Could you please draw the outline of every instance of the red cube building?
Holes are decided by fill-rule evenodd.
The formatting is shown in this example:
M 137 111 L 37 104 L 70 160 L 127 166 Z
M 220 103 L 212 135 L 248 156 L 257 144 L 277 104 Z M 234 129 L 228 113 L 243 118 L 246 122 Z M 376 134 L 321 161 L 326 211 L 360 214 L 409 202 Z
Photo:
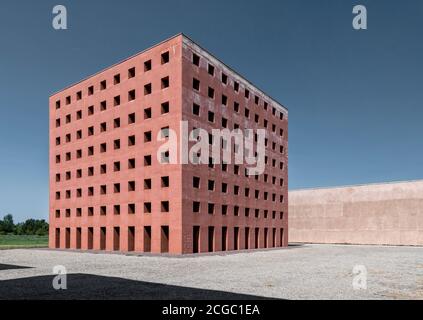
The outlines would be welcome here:
M 287 246 L 288 228 L 287 154 L 288 140 L 288 110 L 184 35 L 180 34 L 63 90 L 50 97 L 50 248 L 180 254 L 280 247 Z M 175 132 L 181 146 L 188 139 L 183 128 L 189 131 L 200 128 L 210 133 L 213 129 L 266 130 L 264 172 L 254 175 L 246 175 L 247 164 L 210 161 L 202 164 L 199 160 L 183 162 L 182 148 L 178 147 L 177 162 L 169 161 L 169 152 L 157 156 L 159 148 L 169 139 L 169 132 Z M 236 149 L 235 141 L 229 141 L 229 150 Z M 186 144 L 190 147 L 195 143 L 191 140 Z

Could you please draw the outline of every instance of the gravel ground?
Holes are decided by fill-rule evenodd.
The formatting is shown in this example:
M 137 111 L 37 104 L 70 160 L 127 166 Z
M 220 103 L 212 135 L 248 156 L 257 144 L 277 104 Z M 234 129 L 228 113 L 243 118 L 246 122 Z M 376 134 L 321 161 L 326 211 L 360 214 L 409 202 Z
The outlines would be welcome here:
M 423 248 L 406 247 L 357 246 L 312 245 L 297 245 L 285 249 L 221 255 L 210 255 L 182 257 L 137 256 L 113 254 L 55 251 L 43 249 L 21 249 L 0 251 L 0 299 L 129 299 L 240 299 L 263 298 L 294 299 L 423 299 Z M 57 291 L 52 288 L 53 273 L 52 268 L 57 265 L 65 266 L 68 274 L 66 290 Z M 354 278 L 353 269 L 356 265 L 366 266 L 367 274 L 367 289 L 354 290 L 352 283 Z

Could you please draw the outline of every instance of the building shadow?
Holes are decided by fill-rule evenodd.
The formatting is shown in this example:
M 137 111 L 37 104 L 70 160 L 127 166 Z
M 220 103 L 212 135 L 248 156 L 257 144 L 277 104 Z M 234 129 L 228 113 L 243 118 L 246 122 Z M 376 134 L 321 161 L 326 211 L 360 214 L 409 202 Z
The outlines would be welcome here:
M 275 299 L 263 297 L 220 291 L 193 288 L 131 280 L 114 277 L 109 277 L 86 274 L 67 274 L 67 290 L 55 290 L 52 285 L 54 276 L 41 276 L 0 281 L 0 299 L 5 300 L 119 300 L 209 300 L 262 300 Z
M 4 264 L 0 264 L 0 271 L 8 270 L 23 269 L 27 269 L 32 267 L 21 266 L 13 265 Z
M 306 244 L 302 243 L 289 243 L 288 245 L 288 249 L 295 248 L 307 247 L 306 246 Z

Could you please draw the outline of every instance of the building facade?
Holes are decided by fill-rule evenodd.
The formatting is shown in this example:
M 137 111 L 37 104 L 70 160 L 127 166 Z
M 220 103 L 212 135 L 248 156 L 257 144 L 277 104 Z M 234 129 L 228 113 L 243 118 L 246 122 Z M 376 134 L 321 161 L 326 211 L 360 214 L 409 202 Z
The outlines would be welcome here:
M 266 248 L 287 246 L 288 210 L 287 186 L 288 182 L 288 113 L 286 109 L 187 37 L 180 34 L 59 92 L 50 97 L 50 248 L 181 254 Z M 247 163 L 219 162 L 212 158 L 205 163 L 198 160 L 204 155 L 196 153 L 192 161 L 185 162 L 182 148 L 161 152 L 164 146 L 176 134 L 179 145 L 188 145 L 188 152 L 196 142 L 184 134 L 199 128 L 210 133 L 213 129 L 222 130 L 264 129 L 266 133 L 265 144 L 264 171 L 254 175 L 246 175 Z M 229 149 L 237 152 L 237 146 L 235 139 L 229 141 Z M 254 148 L 260 142 L 254 133 Z M 210 143 L 218 143 L 211 137 Z
M 392 245 L 423 246 L 423 181 L 410 181 L 406 182 L 399 182 L 328 188 L 291 191 L 289 195 L 289 205 L 290 219 L 289 238 L 291 242 L 304 243 L 377 245 Z

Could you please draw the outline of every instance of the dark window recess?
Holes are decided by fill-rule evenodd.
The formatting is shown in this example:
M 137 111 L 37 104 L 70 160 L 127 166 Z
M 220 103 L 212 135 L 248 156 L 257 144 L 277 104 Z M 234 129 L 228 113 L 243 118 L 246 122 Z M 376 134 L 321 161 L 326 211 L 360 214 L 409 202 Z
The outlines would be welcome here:
M 132 101 L 136 99 L 136 93 L 135 89 L 128 92 L 128 101 Z
M 128 214 L 135 214 L 136 212 L 136 208 L 135 204 L 128 204 Z
M 169 77 L 165 77 L 161 79 L 161 88 L 164 89 L 169 87 L 170 83 Z
M 151 213 L 152 211 L 152 206 L 150 202 L 145 202 L 144 205 L 144 213 Z
M 170 208 L 169 201 L 162 201 L 161 204 L 161 212 L 165 212 L 166 213 L 170 211 Z
M 228 78 L 226 74 L 222 73 L 222 75 L 221 80 L 223 84 L 227 84 L 228 80 Z
M 151 108 L 147 108 L 145 109 L 144 110 L 144 119 L 151 119 L 152 117 L 152 110 Z
M 147 155 L 145 156 L 144 157 L 144 166 L 151 166 L 152 160 L 152 159 L 151 155 Z
M 209 64 L 208 65 L 208 73 L 212 76 L 214 76 L 215 68 L 213 65 Z
M 148 85 L 147 83 L 144 87 L 144 95 L 148 95 L 152 93 L 152 85 L 150 82 Z
M 114 106 L 119 106 L 121 102 L 120 96 L 116 96 L 115 98 L 114 96 Z
M 146 190 L 150 190 L 152 187 L 152 180 L 150 179 L 144 179 L 144 189 Z
M 134 113 L 132 113 L 128 115 L 128 124 L 134 124 L 136 121 L 136 114 Z
M 212 99 L 214 99 L 215 91 L 213 88 L 209 87 L 208 90 L 208 97 Z
M 246 88 L 244 94 L 245 92 L 245 98 L 249 99 L 250 95 L 250 91 L 247 89 Z
M 194 201 L 193 204 L 193 212 L 195 213 L 199 213 L 200 211 L 200 202 Z
M 150 131 L 148 131 L 144 133 L 144 142 L 151 142 L 152 140 L 152 132 Z
M 135 77 L 136 71 L 135 67 L 134 67 L 128 70 L 128 78 L 132 78 Z
M 199 66 L 200 64 L 200 58 L 197 54 L 193 54 L 193 59 L 192 61 L 194 65 Z
M 208 203 L 208 214 L 214 214 L 214 210 L 215 206 L 213 203 Z
M 227 106 L 227 103 L 228 99 L 226 95 L 222 95 L 222 105 Z
M 169 102 L 165 102 L 161 104 L 161 114 L 164 114 L 169 113 Z
M 128 184 L 128 191 L 132 192 L 136 190 L 136 182 L 134 181 L 129 181 Z
M 222 205 L 222 215 L 226 216 L 227 215 L 228 207 L 227 205 Z
M 115 141 L 114 139 L 114 149 L 116 150 L 120 149 L 120 139 L 116 139 Z
M 134 159 L 129 159 L 128 162 L 128 169 L 135 169 L 136 165 L 136 160 Z
M 227 185 L 228 187 L 227 183 L 222 183 L 222 193 L 227 193 Z
M 192 113 L 197 116 L 201 115 L 200 114 L 200 106 L 198 104 L 194 103 L 193 106 Z
M 162 53 L 161 56 L 161 63 L 162 65 L 168 63 L 170 59 L 169 51 Z
M 145 61 L 144 64 L 144 72 L 150 71 L 152 68 L 152 64 L 151 60 L 147 60 L 149 61 Z
M 129 136 L 128 139 L 128 146 L 134 146 L 136 144 L 136 140 L 135 135 L 131 135 L 133 136 Z
M 198 177 L 193 177 L 193 187 L 198 189 L 199 187 L 200 189 L 200 178 Z
M 116 85 L 120 83 L 120 74 L 118 74 L 114 76 L 114 84 Z
M 167 176 L 163 176 L 165 177 L 161 177 L 161 186 L 162 188 L 166 188 L 169 187 L 169 177 Z
M 198 79 L 194 78 L 193 79 L 193 89 L 197 90 L 198 92 L 200 89 L 200 81 Z
M 227 128 L 228 122 L 228 120 L 226 118 L 222 118 L 222 126 L 223 128 Z

